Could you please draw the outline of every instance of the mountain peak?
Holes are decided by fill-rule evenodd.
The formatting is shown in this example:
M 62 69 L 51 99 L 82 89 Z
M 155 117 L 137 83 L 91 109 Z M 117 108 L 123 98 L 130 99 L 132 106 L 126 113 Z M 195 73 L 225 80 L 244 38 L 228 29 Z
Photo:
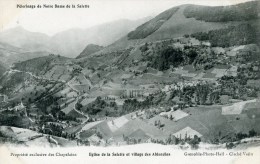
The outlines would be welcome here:
M 25 29 L 25 28 L 20 25 L 15 27 L 14 27 L 6 30 L 2 32 L 5 33 L 11 33 L 24 32 L 29 32 L 29 31 Z

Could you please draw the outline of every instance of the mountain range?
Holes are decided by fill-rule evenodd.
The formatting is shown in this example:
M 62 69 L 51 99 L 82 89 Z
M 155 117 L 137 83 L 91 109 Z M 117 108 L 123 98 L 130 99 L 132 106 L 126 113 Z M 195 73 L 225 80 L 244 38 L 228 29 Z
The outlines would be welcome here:
M 135 28 L 150 18 L 147 17 L 142 19 L 133 21 L 124 19 L 95 26 L 90 28 L 84 29 L 71 29 L 57 33 L 53 36 L 49 36 L 45 34 L 37 32 L 32 32 L 28 31 L 21 27 L 17 27 L 12 29 L 9 29 L 0 33 L 0 41 L 8 44 L 31 52 L 40 51 L 46 51 L 51 53 L 60 54 L 60 55 L 72 58 L 76 57 L 85 47 L 86 45 L 91 44 L 97 44 L 101 46 L 106 46 L 112 43 L 122 37 Z

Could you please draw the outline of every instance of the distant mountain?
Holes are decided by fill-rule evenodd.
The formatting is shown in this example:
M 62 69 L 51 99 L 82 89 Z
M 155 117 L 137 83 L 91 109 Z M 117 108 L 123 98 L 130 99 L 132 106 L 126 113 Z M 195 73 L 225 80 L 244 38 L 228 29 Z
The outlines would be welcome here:
M 105 47 L 93 44 L 88 44 L 90 45 L 87 45 L 85 49 L 81 52 L 79 56 L 75 57 L 77 58 L 80 58 L 90 55 L 103 49 Z
M 51 45 L 53 50 L 57 49 L 58 53 L 59 53 L 64 56 L 73 57 L 75 57 L 82 52 L 86 45 L 91 44 L 95 44 L 103 46 L 106 46 L 113 43 L 114 42 L 124 36 L 129 32 L 134 29 L 139 25 L 148 20 L 150 18 L 146 18 L 142 19 L 133 21 L 125 19 L 107 23 L 85 29 L 73 29 L 61 32 L 53 36 L 51 40 L 52 40 Z
M 10 44 L 10 45 L 21 48 L 28 51 L 41 51 L 48 50 L 48 48 L 46 44 L 50 41 L 50 37 L 42 33 L 28 31 L 21 27 L 15 27 L 17 28 L 10 29 L 0 33 L 0 41 L 6 43 Z
M 34 51 L 46 51 L 58 54 L 69 57 L 75 57 L 81 53 L 88 44 L 96 44 L 104 46 L 111 44 L 115 41 L 126 35 L 129 32 L 134 29 L 139 25 L 148 20 L 148 17 L 143 19 L 133 21 L 131 20 L 120 20 L 112 22 L 107 23 L 100 25 L 85 29 L 72 29 L 61 32 L 51 37 L 47 35 L 40 33 L 34 32 L 30 32 L 20 27 L 13 28 L 0 33 L 0 41 L 8 44 L 31 52 Z

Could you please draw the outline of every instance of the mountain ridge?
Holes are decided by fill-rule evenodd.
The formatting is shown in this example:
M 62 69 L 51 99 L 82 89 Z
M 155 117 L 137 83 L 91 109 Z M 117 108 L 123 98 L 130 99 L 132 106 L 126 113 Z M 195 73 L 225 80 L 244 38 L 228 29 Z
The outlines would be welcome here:
M 128 32 L 136 27 L 143 22 L 150 18 L 146 17 L 138 20 L 131 20 L 123 19 L 98 25 L 97 26 L 81 29 L 80 28 L 67 30 L 60 32 L 52 36 L 49 36 L 45 34 L 36 32 L 30 32 L 21 27 L 17 27 L 12 29 L 9 29 L 0 33 L 0 41 L 7 43 L 14 46 L 22 48 L 28 51 L 46 51 L 64 56 L 71 57 L 75 57 L 79 55 L 84 49 L 87 44 L 97 44 L 105 46 L 112 43 L 116 40 L 127 34 Z

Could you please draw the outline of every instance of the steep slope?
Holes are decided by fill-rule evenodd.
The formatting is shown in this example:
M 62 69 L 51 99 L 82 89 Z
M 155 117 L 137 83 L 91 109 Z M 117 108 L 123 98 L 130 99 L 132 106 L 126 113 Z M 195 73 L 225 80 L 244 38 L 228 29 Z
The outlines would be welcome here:
M 136 28 L 137 29 L 133 31 L 128 34 L 128 38 L 131 39 L 141 39 L 145 38 L 160 28 L 164 23 L 165 22 L 172 17 L 173 14 L 177 12 L 179 8 L 178 7 L 174 7 L 174 8 L 168 10 L 160 14 L 151 20 L 147 22 Z
M 260 24 L 254 21 L 258 19 L 259 7 L 259 3 L 260 2 L 256 1 L 249 2 L 230 6 L 221 7 L 217 6 L 212 7 L 193 5 L 183 5 L 176 7 L 170 9 L 163 12 L 154 18 L 138 27 L 136 29 L 112 44 L 108 46 L 96 54 L 102 54 L 110 52 L 116 51 L 143 44 L 148 42 L 152 42 L 160 40 L 182 37 L 185 35 L 189 35 L 200 32 L 206 32 L 226 28 L 230 26 L 238 26 L 241 24 L 248 23 L 253 26 L 256 30 L 258 36 L 259 30 L 257 30 Z M 240 15 L 245 15 L 244 17 L 237 17 Z M 214 11 L 214 14 L 209 12 Z M 226 18 L 228 15 L 229 19 Z
M 85 49 L 81 52 L 79 56 L 75 57 L 77 58 L 80 58 L 90 55 L 103 49 L 105 47 L 93 44 L 88 44 L 90 45 L 87 45 Z
M 193 18 L 186 18 L 183 13 L 184 9 L 188 7 L 185 5 L 181 6 L 179 10 L 155 32 L 147 37 L 145 41 L 152 41 L 166 39 L 170 38 L 181 37 L 186 34 L 191 34 L 196 32 L 207 31 L 215 29 L 223 28 L 230 24 L 231 23 L 221 22 L 222 23 L 208 22 L 200 21 Z

